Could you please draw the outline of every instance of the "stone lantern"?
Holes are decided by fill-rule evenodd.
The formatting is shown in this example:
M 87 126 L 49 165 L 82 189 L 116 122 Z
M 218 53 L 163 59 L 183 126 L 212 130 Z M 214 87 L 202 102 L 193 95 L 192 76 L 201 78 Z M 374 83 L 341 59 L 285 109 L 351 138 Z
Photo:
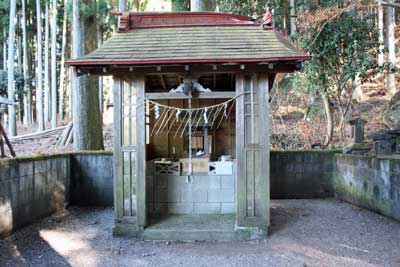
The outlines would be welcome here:
M 356 144 L 360 144 L 364 143 L 364 126 L 366 122 L 366 120 L 365 120 L 360 117 L 355 117 L 350 119 L 349 118 L 348 122 L 351 126 L 351 138 L 353 139 L 353 143 Z
M 364 126 L 366 122 L 367 121 L 360 117 L 352 117 L 354 118 L 350 118 L 347 122 L 350 124 L 351 128 L 350 132 L 350 136 L 352 140 L 349 146 L 347 146 L 344 150 L 345 153 L 360 154 L 364 154 L 369 151 L 369 147 L 364 143 Z

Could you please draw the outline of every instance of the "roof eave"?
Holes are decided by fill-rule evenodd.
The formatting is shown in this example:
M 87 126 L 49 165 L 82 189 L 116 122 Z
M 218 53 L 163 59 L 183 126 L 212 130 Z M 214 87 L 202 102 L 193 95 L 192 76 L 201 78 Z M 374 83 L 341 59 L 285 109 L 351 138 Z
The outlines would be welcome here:
M 233 58 L 210 59 L 183 59 L 149 60 L 84 60 L 84 59 L 73 61 L 75 60 L 70 60 L 65 63 L 69 66 L 98 66 L 119 65 L 124 66 L 129 65 L 133 66 L 138 65 L 151 65 L 149 64 L 158 65 L 181 64 L 197 64 L 206 63 L 210 64 L 215 63 L 252 63 L 273 62 L 282 61 L 291 62 L 305 61 L 311 58 L 309 55 L 300 55 L 298 56 L 279 57 L 261 58 L 239 58 L 231 59 Z

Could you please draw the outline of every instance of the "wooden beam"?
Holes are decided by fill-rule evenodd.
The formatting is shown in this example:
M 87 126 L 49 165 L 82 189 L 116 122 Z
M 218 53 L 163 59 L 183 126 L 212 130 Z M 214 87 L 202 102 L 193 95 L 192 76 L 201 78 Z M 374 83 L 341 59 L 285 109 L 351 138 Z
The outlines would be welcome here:
M 227 99 L 232 98 L 236 96 L 236 92 L 230 91 L 224 92 L 218 91 L 220 92 L 217 91 L 213 92 L 204 92 L 196 94 L 194 94 L 193 98 L 204 99 Z M 186 99 L 190 98 L 186 95 L 182 93 L 170 93 L 166 92 L 168 93 L 146 93 L 145 96 L 146 99 L 156 100 L 157 99 Z
M 235 103 L 236 107 L 236 162 L 236 185 L 237 183 L 236 198 L 237 201 L 236 206 L 236 225 L 241 226 L 245 226 L 246 210 L 246 161 L 245 138 L 245 126 L 244 122 L 245 114 L 245 102 L 244 97 L 239 97 Z M 241 94 L 245 92 L 245 76 L 242 74 L 238 74 L 236 77 L 236 84 L 235 86 L 237 94 Z
M 10 137 L 10 140 L 14 142 L 16 142 L 24 140 L 34 139 L 57 134 L 58 136 L 59 132 L 65 131 L 64 130 L 69 126 L 61 126 L 53 129 L 49 129 L 44 131 L 32 133 L 24 135 L 17 135 L 19 136 Z
M 114 170 L 113 174 L 114 178 L 114 207 L 115 217 L 116 221 L 122 220 L 124 215 L 123 208 L 123 185 L 122 162 L 122 156 L 121 147 L 122 143 L 121 136 L 122 121 L 121 117 L 122 113 L 122 101 L 121 96 L 123 88 L 122 87 L 122 79 L 118 76 L 114 76 L 114 84 L 113 88 L 114 104 L 114 152 L 113 156 Z
M 161 82 L 162 85 L 165 90 L 167 90 L 167 87 L 164 75 L 160 74 L 162 75 L 159 75 Z
M 136 194 L 137 200 L 137 208 L 138 226 L 143 229 L 146 225 L 146 218 L 147 214 L 146 209 L 146 118 L 145 91 L 145 79 L 144 75 L 136 77 L 133 81 L 136 91 L 136 101 L 137 105 L 136 110 L 136 191 L 131 194 Z
M 259 115 L 261 133 L 260 136 L 261 159 L 260 172 L 261 176 L 257 177 L 258 181 L 256 184 L 258 185 L 256 196 L 256 200 L 261 211 L 260 229 L 265 227 L 267 229 L 270 224 L 270 145 L 269 128 L 270 130 L 269 119 L 269 91 L 272 89 L 268 86 L 272 84 L 269 80 L 269 74 L 258 74 L 258 91 L 260 92 L 259 107 Z
M 273 62 L 273 69 L 270 68 L 270 64 L 246 64 L 244 69 L 241 69 L 240 64 L 222 64 L 218 65 L 212 64 L 202 64 L 190 65 L 190 72 L 198 74 L 208 74 L 213 73 L 217 74 L 230 73 L 253 73 L 257 72 L 290 73 L 297 70 L 300 70 L 302 66 L 300 62 Z M 165 75 L 169 74 L 174 75 L 183 76 L 187 75 L 187 70 L 185 69 L 185 65 L 167 65 L 162 67 L 161 73 L 156 66 L 136 66 L 132 68 L 132 66 L 117 66 L 115 65 L 107 67 L 107 72 L 103 73 L 103 66 L 83 66 L 79 67 L 79 75 L 99 75 L 103 76 L 112 75 L 130 75 L 135 74 L 158 75 L 162 74 Z

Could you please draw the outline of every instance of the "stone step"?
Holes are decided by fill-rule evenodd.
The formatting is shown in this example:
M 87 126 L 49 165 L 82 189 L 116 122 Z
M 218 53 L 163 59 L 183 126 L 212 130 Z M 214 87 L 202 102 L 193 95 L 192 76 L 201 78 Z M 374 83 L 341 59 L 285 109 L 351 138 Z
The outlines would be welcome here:
M 177 241 L 208 241 L 219 240 L 226 241 L 237 240 L 236 232 L 232 229 L 231 231 L 227 230 L 228 231 L 220 230 L 195 230 L 197 229 L 180 231 L 178 230 L 150 229 L 145 229 L 139 236 L 140 239 L 147 240 Z

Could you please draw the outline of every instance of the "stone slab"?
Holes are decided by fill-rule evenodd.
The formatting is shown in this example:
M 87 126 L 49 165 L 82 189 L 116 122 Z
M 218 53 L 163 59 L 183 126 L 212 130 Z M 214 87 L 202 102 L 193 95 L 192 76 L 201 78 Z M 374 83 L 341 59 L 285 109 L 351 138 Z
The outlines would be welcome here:
M 197 214 L 219 214 L 221 211 L 221 203 L 194 203 L 194 213 Z

